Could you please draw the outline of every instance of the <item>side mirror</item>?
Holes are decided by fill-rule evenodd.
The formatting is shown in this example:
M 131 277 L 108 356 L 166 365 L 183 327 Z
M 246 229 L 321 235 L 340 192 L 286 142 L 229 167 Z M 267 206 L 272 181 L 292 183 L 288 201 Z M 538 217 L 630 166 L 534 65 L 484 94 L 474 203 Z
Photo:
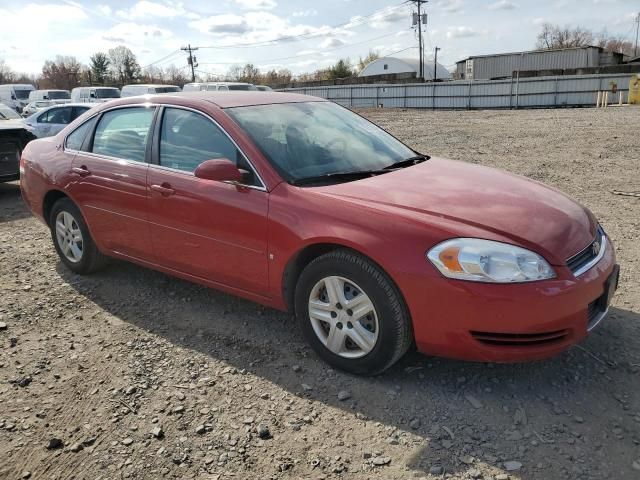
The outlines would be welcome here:
M 90 91 L 90 98 L 96 98 L 96 94 L 93 90 L 91 93 Z
M 196 169 L 194 173 L 195 177 L 202 179 L 223 182 L 241 182 L 243 177 L 241 172 L 234 163 L 227 159 L 223 158 L 204 161 Z

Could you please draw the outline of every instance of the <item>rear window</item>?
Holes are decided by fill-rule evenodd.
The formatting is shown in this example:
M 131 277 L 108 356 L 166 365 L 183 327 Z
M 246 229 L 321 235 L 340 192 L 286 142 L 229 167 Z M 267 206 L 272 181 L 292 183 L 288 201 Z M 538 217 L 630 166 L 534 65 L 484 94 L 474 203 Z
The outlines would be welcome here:
M 20 100 L 27 99 L 28 99 L 29 95 L 29 94 L 31 90 L 21 89 L 15 89 L 15 95 L 17 99 L 22 99 Z
M 155 93 L 165 93 L 180 92 L 180 88 L 178 87 L 156 87 L 155 89 Z
M 229 85 L 228 88 L 232 91 L 254 91 L 257 89 L 252 85 Z
M 96 97 L 99 98 L 120 98 L 120 92 L 116 89 L 96 89 Z
M 96 128 L 93 144 L 93 152 L 111 157 L 141 162 L 145 161 L 146 144 L 155 109 L 153 108 L 134 107 L 109 111 L 103 114 Z

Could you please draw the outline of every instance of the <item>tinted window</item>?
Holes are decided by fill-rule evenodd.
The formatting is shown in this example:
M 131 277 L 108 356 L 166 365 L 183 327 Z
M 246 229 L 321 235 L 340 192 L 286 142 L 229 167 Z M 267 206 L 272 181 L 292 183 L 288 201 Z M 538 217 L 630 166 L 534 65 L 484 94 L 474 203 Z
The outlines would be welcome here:
M 120 93 L 117 89 L 113 88 L 101 88 L 95 90 L 96 98 L 103 98 L 101 99 L 110 98 L 120 98 Z
M 15 96 L 19 99 L 23 100 L 28 99 L 29 95 L 29 93 L 33 90 L 19 89 L 15 89 Z
M 73 121 L 84 113 L 88 110 L 89 110 L 89 107 L 73 107 L 71 118 L 71 121 Z
M 229 85 L 227 90 L 236 91 L 255 91 L 256 89 L 254 86 L 250 85 Z
M 95 117 L 90 120 L 86 122 L 79 127 L 68 136 L 66 142 L 66 148 L 70 150 L 81 150 L 84 141 L 87 135 L 92 128 L 96 121 L 98 117 Z
M 145 155 L 147 139 L 154 114 L 154 108 L 126 108 L 107 112 L 103 114 L 97 126 L 94 138 L 92 152 L 108 156 L 141 162 L 145 162 Z
M 71 107 L 65 107 L 61 108 L 53 108 L 48 110 L 41 115 L 38 119 L 38 123 L 55 124 L 69 124 L 71 120 Z
M 48 98 L 51 99 L 70 99 L 70 96 L 68 92 L 64 91 L 50 91 L 52 92 L 48 92 Z
M 240 168 L 252 172 L 247 162 L 235 145 L 219 127 L 202 115 L 186 110 L 167 108 L 164 113 L 161 130 L 160 145 L 160 164 L 167 167 L 188 172 L 193 172 L 199 164 L 207 160 L 225 158 L 232 161 Z M 246 184 L 257 185 L 255 177 L 252 173 L 250 178 L 245 180 Z

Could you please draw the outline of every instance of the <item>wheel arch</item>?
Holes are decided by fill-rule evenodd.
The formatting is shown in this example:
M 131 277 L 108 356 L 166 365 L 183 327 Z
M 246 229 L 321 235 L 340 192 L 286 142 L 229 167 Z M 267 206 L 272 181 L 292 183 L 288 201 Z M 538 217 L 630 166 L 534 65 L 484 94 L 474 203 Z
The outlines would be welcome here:
M 287 263 L 282 276 L 282 295 L 288 312 L 295 313 L 295 290 L 299 277 L 306 266 L 315 259 L 332 251 L 339 250 L 347 250 L 364 258 L 376 265 L 390 280 L 400 296 L 401 300 L 404 304 L 410 318 L 410 312 L 406 300 L 402 291 L 390 272 L 374 258 L 367 254 L 351 246 L 335 242 L 327 241 L 308 244 L 299 250 L 291 257 Z
M 50 226 L 50 221 L 51 211 L 55 203 L 59 200 L 63 198 L 68 198 L 73 201 L 69 195 L 62 191 L 57 189 L 53 189 L 48 191 L 45 195 L 43 199 L 42 206 L 42 211 L 43 217 L 47 225 Z M 77 205 L 76 201 L 73 203 Z

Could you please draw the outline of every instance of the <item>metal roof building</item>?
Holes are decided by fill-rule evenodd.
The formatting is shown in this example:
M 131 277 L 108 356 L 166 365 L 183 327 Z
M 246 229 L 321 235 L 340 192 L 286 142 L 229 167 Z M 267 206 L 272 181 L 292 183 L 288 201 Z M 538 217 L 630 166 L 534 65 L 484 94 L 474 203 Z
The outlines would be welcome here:
M 415 73 L 419 78 L 419 58 L 382 57 L 373 61 L 366 66 L 358 76 L 363 77 L 389 74 L 410 73 Z M 434 64 L 433 60 L 425 60 L 424 69 L 424 79 L 428 81 L 434 79 Z M 438 63 L 435 71 L 437 79 L 444 80 L 451 80 L 451 74 L 444 66 Z
M 620 64 L 623 60 L 622 54 L 611 52 L 605 52 L 602 48 L 594 46 L 587 46 L 574 48 L 530 51 L 478 56 L 473 56 L 456 63 L 455 79 L 495 79 L 512 77 L 513 72 L 521 71 L 560 70 L 586 68 Z

